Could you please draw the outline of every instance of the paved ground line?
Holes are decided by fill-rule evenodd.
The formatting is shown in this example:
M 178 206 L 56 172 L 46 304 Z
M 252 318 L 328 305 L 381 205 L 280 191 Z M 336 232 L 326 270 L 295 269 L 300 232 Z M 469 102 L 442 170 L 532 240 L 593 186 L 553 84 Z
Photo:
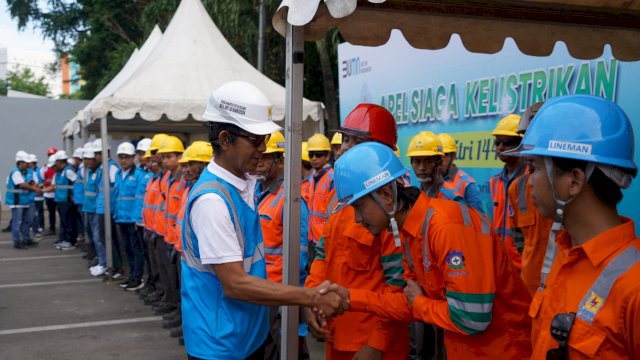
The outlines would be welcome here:
M 70 254 L 68 255 L 58 255 L 42 256 L 24 257 L 2 258 L 0 258 L 0 262 L 5 261 L 11 261 L 30 260 L 39 260 L 48 259 L 61 258 L 65 258 L 78 257 L 83 255 L 81 254 Z
M 61 330 L 92 327 L 115 325 L 124 324 L 145 322 L 154 321 L 158 321 L 162 319 L 162 316 L 154 316 L 150 317 L 143 317 L 127 319 L 113 320 L 89 322 L 69 324 L 53 325 L 37 327 L 24 328 L 14 329 L 0 330 L 0 336 L 4 335 L 8 335 L 28 333 Z
M 91 278 L 93 279 L 68 280 L 41 282 L 21 283 L 0 285 L 0 289 L 7 288 L 30 287 L 36 286 L 59 285 L 84 283 L 97 282 L 102 279 Z

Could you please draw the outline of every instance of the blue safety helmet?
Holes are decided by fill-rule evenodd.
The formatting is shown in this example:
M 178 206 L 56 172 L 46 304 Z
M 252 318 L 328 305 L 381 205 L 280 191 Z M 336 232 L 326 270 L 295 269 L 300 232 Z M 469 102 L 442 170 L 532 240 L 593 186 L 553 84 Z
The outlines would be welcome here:
M 546 101 L 535 116 L 518 148 L 503 154 L 517 156 L 538 156 L 573 159 L 615 167 L 630 169 L 637 169 L 633 159 L 634 149 L 634 135 L 629 119 L 620 107 L 611 101 L 599 97 L 588 95 L 572 95 L 553 98 Z
M 357 145 L 345 152 L 335 163 L 334 178 L 339 203 L 334 211 L 338 211 L 344 207 L 352 204 L 359 199 L 404 175 L 407 171 L 393 151 L 386 145 L 375 142 L 366 142 Z

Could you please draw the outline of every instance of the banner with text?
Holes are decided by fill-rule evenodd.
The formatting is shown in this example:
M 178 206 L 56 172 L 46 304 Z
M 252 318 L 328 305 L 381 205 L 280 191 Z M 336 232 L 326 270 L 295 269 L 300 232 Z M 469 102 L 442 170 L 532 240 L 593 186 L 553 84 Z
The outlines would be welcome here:
M 453 36 L 449 45 L 444 49 L 434 51 L 416 49 L 410 46 L 399 31 L 394 29 L 387 44 L 377 47 L 355 46 L 347 43 L 339 44 L 340 117 L 342 121 L 357 104 L 365 102 L 382 105 L 394 115 L 398 128 L 400 149 L 403 154 L 411 138 L 420 131 L 448 132 L 456 139 L 458 148 L 457 164 L 475 178 L 484 195 L 485 208 L 491 211 L 492 203 L 489 193 L 489 178 L 500 171 L 503 165 L 496 155 L 491 132 L 501 118 L 511 113 L 521 114 L 531 104 L 553 97 L 574 94 L 591 94 L 615 101 L 627 113 L 636 131 L 640 135 L 640 62 L 622 62 L 613 58 L 609 46 L 605 48 L 601 57 L 593 60 L 580 60 L 571 57 L 563 43 L 558 43 L 549 57 L 535 57 L 522 54 L 512 40 L 508 38 L 501 52 L 492 55 L 471 53 L 465 49 L 458 36 Z M 623 215 L 632 217 L 639 225 L 640 209 L 636 204 L 640 197 L 640 185 L 635 180 L 632 187 L 624 191 L 624 199 L 619 209 Z M 635 161 L 640 161 L 638 154 L 640 146 L 635 147 Z M 409 160 L 403 157 L 403 162 L 410 169 Z

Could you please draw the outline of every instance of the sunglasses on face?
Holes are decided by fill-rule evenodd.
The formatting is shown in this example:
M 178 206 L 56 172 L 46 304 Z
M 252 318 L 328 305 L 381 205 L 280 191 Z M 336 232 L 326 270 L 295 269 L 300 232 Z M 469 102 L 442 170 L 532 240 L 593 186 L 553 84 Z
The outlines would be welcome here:
M 265 143 L 269 141 L 270 135 L 256 135 L 237 132 L 231 131 L 229 131 L 229 133 L 235 136 L 239 137 L 244 138 L 249 141 L 250 144 L 255 147 L 259 147 L 262 143 Z
M 310 152 L 309 153 L 309 158 L 313 158 L 315 157 L 319 158 L 324 157 L 328 155 L 328 152 L 321 152 L 323 151 L 317 152 L 312 152 L 314 151 Z
M 552 319 L 550 332 L 553 338 L 558 342 L 559 346 L 556 348 L 548 350 L 546 358 L 548 360 L 558 360 L 567 359 L 567 344 L 570 332 L 574 322 L 576 314 L 574 313 L 559 313 Z
M 519 145 L 520 143 L 520 139 L 495 139 L 494 142 L 495 146 L 498 147 L 502 144 L 503 145 L 506 147 L 514 147 Z

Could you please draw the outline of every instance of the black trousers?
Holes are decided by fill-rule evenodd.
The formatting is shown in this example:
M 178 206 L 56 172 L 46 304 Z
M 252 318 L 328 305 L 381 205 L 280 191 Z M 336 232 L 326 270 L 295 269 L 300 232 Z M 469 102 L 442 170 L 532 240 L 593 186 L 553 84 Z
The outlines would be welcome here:
M 46 206 L 48 211 L 49 219 L 49 228 L 51 231 L 55 231 L 56 227 L 56 203 L 54 199 L 52 198 L 45 198 Z
M 164 241 L 164 238 L 158 238 L 157 243 L 158 250 L 156 253 L 159 270 L 160 280 L 164 294 L 163 301 L 176 305 L 180 302 L 180 292 L 178 278 L 178 272 L 176 262 L 173 262 L 172 255 L 172 246 Z

